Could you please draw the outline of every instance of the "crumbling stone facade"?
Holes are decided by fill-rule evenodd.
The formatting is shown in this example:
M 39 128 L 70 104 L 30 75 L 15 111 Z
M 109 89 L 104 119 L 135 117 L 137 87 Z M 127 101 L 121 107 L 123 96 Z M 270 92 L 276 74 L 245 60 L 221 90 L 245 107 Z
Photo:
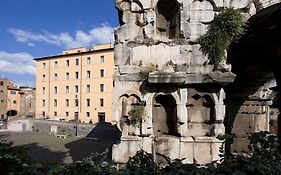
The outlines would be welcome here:
M 225 117 L 225 106 L 224 102 L 225 96 L 224 86 L 234 81 L 235 76 L 231 71 L 231 65 L 222 62 L 214 72 L 214 65 L 210 64 L 208 58 L 199 49 L 201 45 L 193 43 L 201 36 L 206 33 L 209 23 L 222 8 L 229 7 L 244 9 L 246 18 L 255 15 L 257 11 L 278 2 L 268 1 L 246 0 L 242 1 L 232 0 L 197 0 L 193 1 L 185 0 L 115 0 L 119 16 L 120 26 L 115 33 L 116 38 L 115 45 L 115 59 L 116 71 L 114 77 L 113 110 L 113 120 L 122 132 L 121 142 L 113 147 L 113 161 L 117 163 L 124 163 L 140 149 L 152 153 L 156 162 L 165 164 L 165 156 L 171 159 L 186 158 L 183 162 L 203 164 L 219 160 L 219 149 L 222 144 L 216 137 L 225 133 L 224 121 Z M 130 113 L 136 106 L 145 108 L 140 122 L 133 125 Z

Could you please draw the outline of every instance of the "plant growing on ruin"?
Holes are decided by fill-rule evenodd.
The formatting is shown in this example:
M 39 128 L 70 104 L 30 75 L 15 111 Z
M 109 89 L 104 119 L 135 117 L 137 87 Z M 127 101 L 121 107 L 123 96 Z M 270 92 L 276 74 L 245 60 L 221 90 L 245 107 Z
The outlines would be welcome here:
M 140 123 L 145 112 L 144 111 L 145 108 L 143 104 L 139 104 L 141 105 L 134 105 L 130 110 L 128 113 L 130 121 L 130 125 L 131 124 L 134 126 L 138 125 Z
M 246 23 L 242 14 L 239 10 L 231 8 L 226 8 L 219 14 L 215 16 L 213 21 L 210 24 L 209 29 L 206 34 L 198 38 L 197 42 L 201 45 L 200 49 L 203 53 L 203 54 L 207 55 L 210 61 L 210 63 L 212 63 L 216 65 L 227 58 L 225 53 L 228 48 L 233 41 L 237 40 L 245 33 Z

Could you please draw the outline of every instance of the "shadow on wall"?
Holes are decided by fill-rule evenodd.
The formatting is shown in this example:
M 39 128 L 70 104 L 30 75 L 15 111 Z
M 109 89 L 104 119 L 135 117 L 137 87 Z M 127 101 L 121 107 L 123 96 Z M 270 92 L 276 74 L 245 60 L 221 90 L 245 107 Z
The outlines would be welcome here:
M 73 162 L 74 161 L 82 160 L 85 157 L 89 156 L 92 153 L 101 153 L 106 152 L 107 154 L 102 159 L 109 161 L 113 160 L 111 159 L 112 154 L 112 145 L 120 142 L 121 133 L 119 129 L 118 129 L 116 125 L 107 124 L 99 123 L 101 124 L 97 124 L 95 128 L 84 138 L 74 141 L 65 145 L 65 147 L 69 149 L 69 153 L 72 158 Z

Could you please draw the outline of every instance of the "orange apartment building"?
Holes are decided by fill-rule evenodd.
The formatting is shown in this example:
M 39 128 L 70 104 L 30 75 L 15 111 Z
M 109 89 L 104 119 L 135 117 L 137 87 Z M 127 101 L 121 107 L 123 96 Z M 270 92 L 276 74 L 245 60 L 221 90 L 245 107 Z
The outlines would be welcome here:
M 95 123 L 100 122 L 111 122 L 112 91 L 113 87 L 114 59 L 114 49 L 112 44 L 104 44 L 102 45 L 97 45 L 90 49 L 80 48 L 66 50 L 60 55 L 51 56 L 39 58 L 35 58 L 36 64 L 36 118 L 40 119 L 41 118 L 55 120 L 76 120 L 87 123 L 91 122 Z

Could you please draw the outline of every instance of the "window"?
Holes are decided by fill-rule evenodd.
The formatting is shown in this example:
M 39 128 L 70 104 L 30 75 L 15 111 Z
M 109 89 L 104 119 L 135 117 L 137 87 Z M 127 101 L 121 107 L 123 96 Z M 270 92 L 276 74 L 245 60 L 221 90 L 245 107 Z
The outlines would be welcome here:
M 69 93 L 69 86 L 66 86 L 66 93 Z
M 54 94 L 57 94 L 58 93 L 58 89 L 56 85 L 54 88 Z
M 87 99 L 86 103 L 87 101 L 87 107 L 90 107 L 91 106 L 90 101 L 90 99 Z
M 100 77 L 104 77 L 104 69 L 101 69 L 100 72 Z
M 91 72 L 89 71 L 87 71 L 87 78 L 91 78 Z
M 105 113 L 103 112 L 98 112 L 98 117 L 99 123 L 104 123 L 105 121 Z
M 87 64 L 92 64 L 91 59 L 91 57 L 87 57 Z
M 54 68 L 58 68 L 58 62 L 56 60 L 54 63 Z
M 75 98 L 74 103 L 77 108 L 79 106 L 79 102 L 78 98 Z
M 70 61 L 68 60 L 66 60 L 66 66 L 69 67 L 70 65 Z
M 90 117 L 90 112 L 86 112 L 86 116 L 89 117 Z
M 1 99 L 1 103 L 4 103 L 6 101 L 2 100 Z
M 46 81 L 46 76 L 47 75 L 43 74 L 42 79 L 42 81 Z
M 44 87 L 42 87 L 42 93 L 44 96 L 46 88 Z
M 102 97 L 100 100 L 100 107 L 103 107 L 104 105 L 104 99 Z
M 76 112 L 74 114 L 74 120 L 77 122 L 79 118 L 79 114 L 80 113 Z
M 45 107 L 45 100 L 43 98 L 42 103 L 42 107 Z
M 13 100 L 13 104 L 16 104 L 16 100 Z
M 75 93 L 78 93 L 79 87 L 78 89 L 78 85 L 75 85 Z
M 79 65 L 79 59 L 76 59 L 75 61 L 75 65 Z
M 89 93 L 90 93 L 91 89 L 90 91 L 90 85 L 86 85 L 86 92 Z
M 54 99 L 54 107 L 57 107 L 58 106 L 57 99 Z
M 69 107 L 69 99 L 66 99 L 66 107 Z
M 104 92 L 104 84 L 100 84 L 100 92 Z
M 66 72 L 66 80 L 69 80 L 69 72 Z
M 54 80 L 58 80 L 58 75 L 56 74 L 54 74 Z
M 0 83 L 0 86 L 3 86 L 4 84 L 4 82 L 2 80 Z
M 75 72 L 75 79 L 79 79 L 79 72 Z
M 100 56 L 100 63 L 104 63 L 104 56 L 102 56 L 104 55 Z
M 69 115 L 69 112 L 66 112 L 66 117 L 70 116 Z
M 46 69 L 46 63 L 43 63 L 43 67 L 42 65 L 43 69 Z
M 11 93 L 12 95 L 16 94 L 16 91 L 10 91 L 10 95 Z
M 54 116 L 57 116 L 57 112 L 54 112 Z

